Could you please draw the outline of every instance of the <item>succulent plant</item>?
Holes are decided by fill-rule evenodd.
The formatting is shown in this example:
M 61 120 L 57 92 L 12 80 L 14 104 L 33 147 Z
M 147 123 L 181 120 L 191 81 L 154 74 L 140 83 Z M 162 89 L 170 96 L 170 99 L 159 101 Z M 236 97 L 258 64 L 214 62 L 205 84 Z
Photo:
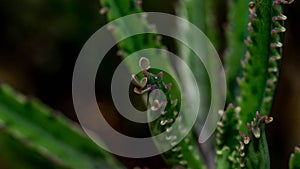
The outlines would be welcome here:
M 279 76 L 280 62 L 282 54 L 284 28 L 283 23 L 287 18 L 283 13 L 283 5 L 290 4 L 293 0 L 232 0 L 228 1 L 229 11 L 226 37 L 227 47 L 224 60 L 227 74 L 228 95 L 227 100 L 227 109 L 219 111 L 221 117 L 214 135 L 207 146 L 199 145 L 196 139 L 201 126 L 195 125 L 193 130 L 187 132 L 185 127 L 189 122 L 188 106 L 180 105 L 187 96 L 183 97 L 175 80 L 179 77 L 183 78 L 183 83 L 189 84 L 189 78 L 182 76 L 183 72 L 180 67 L 176 67 L 179 72 L 178 77 L 171 77 L 166 72 L 153 68 L 147 56 L 140 56 L 139 63 L 126 62 L 128 69 L 139 64 L 140 72 L 132 76 L 132 83 L 135 87 L 133 91 L 139 95 L 147 95 L 148 115 L 150 119 L 152 115 L 159 111 L 159 117 L 148 124 L 151 135 L 155 136 L 163 132 L 167 133 L 166 137 L 161 140 L 154 140 L 158 150 L 164 149 L 167 144 L 173 148 L 160 154 L 169 168 L 184 168 L 191 169 L 214 168 L 222 169 L 233 168 L 266 169 L 270 168 L 269 152 L 266 136 L 266 126 L 274 120 L 269 116 Z M 89 139 L 72 123 L 35 99 L 30 99 L 15 92 L 6 85 L 0 85 L 0 149 L 8 153 L 3 158 L 10 164 L 10 168 L 69 168 L 73 169 L 82 168 L 86 169 L 107 168 L 126 168 L 110 154 L 101 149 Z M 216 0 L 207 1 L 203 0 L 182 0 L 177 8 L 177 14 L 194 24 L 205 33 L 218 49 L 221 42 L 216 29 L 218 24 L 214 15 L 210 14 L 217 4 Z M 201 111 L 206 112 L 211 98 L 210 81 L 205 69 L 214 69 L 214 61 L 207 57 L 209 67 L 195 61 L 195 53 L 178 43 L 178 53 L 196 76 L 197 83 L 203 87 L 199 90 L 204 93 L 204 101 L 201 106 Z M 153 34 L 139 35 L 124 40 L 118 43 L 119 51 L 115 54 L 124 59 L 136 51 L 147 48 L 164 48 L 160 36 Z M 101 0 L 102 7 L 100 13 L 106 15 L 109 22 L 127 15 L 143 12 L 140 0 Z M 132 22 L 136 24 L 132 30 L 128 30 L 125 22 L 118 25 L 110 25 L 111 34 L 117 38 L 124 37 L 128 32 L 148 29 L 155 33 L 155 26 L 151 25 L 145 17 L 138 17 Z M 163 63 L 168 71 L 176 72 L 166 53 L 148 53 L 154 55 Z M 289 164 L 290 169 L 300 169 L 300 152 L 298 147 L 291 156 Z M 191 43 L 196 43 L 197 39 L 189 34 L 187 29 L 182 29 L 180 33 Z M 214 76 L 218 76 L 218 71 L 214 70 Z M 198 117 L 198 121 L 203 121 L 203 117 Z M 14 158 L 21 154 L 23 158 Z M 30 161 L 35 160 L 34 166 Z M 184 110 L 179 114 L 180 109 Z

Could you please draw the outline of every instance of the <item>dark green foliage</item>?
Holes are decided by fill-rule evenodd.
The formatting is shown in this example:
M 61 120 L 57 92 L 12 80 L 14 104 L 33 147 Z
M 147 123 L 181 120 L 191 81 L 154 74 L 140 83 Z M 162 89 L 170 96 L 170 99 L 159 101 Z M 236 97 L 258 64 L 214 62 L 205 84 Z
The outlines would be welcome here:
M 228 14 L 228 24 L 226 28 L 227 42 L 227 48 L 224 60 L 225 60 L 225 64 L 227 81 L 228 94 L 227 98 L 229 103 L 236 103 L 236 97 L 240 92 L 240 90 L 237 82 L 237 78 L 241 76 L 242 67 L 240 63 L 244 57 L 247 49 L 244 43 L 243 43 L 247 36 L 248 35 L 247 26 L 249 22 L 248 0 L 230 0 L 228 3 L 228 9 L 229 7 Z
M 1 130 L 0 134 L 1 140 L 1 146 L 2 154 L 7 158 L 16 155 L 24 155 L 24 157 L 13 159 L 21 162 L 11 162 L 13 168 L 26 168 L 40 168 L 45 165 L 51 168 L 89 169 L 104 168 L 123 168 L 111 155 L 101 149 L 87 137 L 81 133 L 81 131 L 65 118 L 56 113 L 35 99 L 26 98 L 25 96 L 15 93 L 11 88 L 5 85 L 0 85 L 0 126 Z
M 209 7 L 213 6 L 214 2 L 212 1 L 187 0 L 186 0 L 184 0 L 179 3 L 177 10 L 178 15 L 183 18 L 187 20 L 196 26 L 208 36 L 210 40 L 214 40 L 213 42 L 216 46 L 217 41 L 214 33 L 216 29 L 214 29 L 215 24 L 214 20 L 209 20 L 209 18 L 212 19 L 214 15 L 210 15 L 211 12 Z M 197 83 L 199 87 L 199 91 L 202 99 L 200 108 L 202 112 L 208 112 L 210 104 L 210 98 L 211 100 L 210 93 L 210 83 L 208 75 L 205 67 L 201 60 L 200 61 L 198 57 L 191 49 L 187 47 L 182 44 L 178 44 L 179 53 L 181 57 L 189 67 L 195 76 Z M 195 38 L 194 36 L 189 33 L 190 32 L 189 28 L 185 28 L 180 30 L 183 38 L 191 44 L 194 44 L 196 47 L 201 40 Z M 184 69 L 179 72 L 183 80 L 187 82 L 191 80 L 190 77 L 186 76 Z M 201 127 L 196 127 L 195 129 L 197 133 L 200 133 L 199 128 Z M 208 26 L 214 25 L 212 28 Z M 186 90 L 190 90 L 187 86 Z M 208 62 L 210 61 L 208 58 Z M 204 120 L 200 119 L 198 120 Z M 204 117 L 199 117 L 200 118 Z

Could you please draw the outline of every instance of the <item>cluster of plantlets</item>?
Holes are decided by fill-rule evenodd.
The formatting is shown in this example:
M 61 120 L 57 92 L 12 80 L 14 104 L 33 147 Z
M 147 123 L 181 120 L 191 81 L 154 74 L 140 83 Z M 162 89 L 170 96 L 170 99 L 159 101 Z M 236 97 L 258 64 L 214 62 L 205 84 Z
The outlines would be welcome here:
M 289 4 L 293 1 L 285 0 L 257 0 L 253 1 L 241 0 L 233 0 L 229 2 L 229 9 L 227 32 L 227 50 L 225 54 L 225 61 L 228 83 L 228 105 L 226 109 L 220 111 L 222 117 L 215 134 L 216 139 L 209 144 L 213 149 L 207 148 L 213 153 L 213 166 L 210 165 L 207 155 L 199 150 L 194 131 L 190 131 L 181 142 L 176 139 L 181 135 L 188 118 L 188 114 L 184 112 L 180 115 L 178 113 L 181 101 L 178 92 L 178 87 L 170 77 L 165 77 L 164 73 L 152 68 L 148 59 L 141 57 L 140 62 L 141 73 L 132 76 L 132 81 L 135 86 L 134 92 L 143 95 L 158 89 L 164 93 L 166 100 L 162 102 L 155 97 L 147 100 L 151 103 L 150 112 L 160 111 L 162 115 L 156 120 L 149 123 L 149 128 L 153 136 L 165 131 L 169 134 L 165 139 L 169 144 L 174 145 L 172 149 L 162 154 L 162 156 L 169 168 L 175 168 L 200 169 L 208 166 L 218 168 L 235 168 L 266 169 L 270 167 L 268 148 L 265 131 L 266 125 L 274 120 L 269 115 L 278 79 L 280 62 L 282 54 L 282 33 L 286 31 L 282 23 L 287 19 L 282 12 L 282 5 Z M 69 168 L 73 169 L 80 168 L 90 169 L 97 168 L 125 168 L 109 154 L 101 149 L 72 126 L 75 126 L 64 118 L 59 116 L 36 100 L 31 100 L 14 92 L 7 85 L 0 85 L 0 125 L 1 149 L 8 153 L 5 160 L 14 168 Z M 216 18 L 210 13 L 218 5 L 216 0 L 207 1 L 203 0 L 182 0 L 177 11 L 178 15 L 190 21 L 206 33 L 216 47 L 220 45 L 217 27 Z M 100 4 L 104 7 L 99 11 L 107 16 L 109 22 L 125 15 L 142 12 L 141 0 L 102 0 Z M 124 58 L 136 51 L 146 48 L 163 48 L 159 35 L 153 34 L 142 35 L 125 40 L 118 44 L 119 50 L 118 55 Z M 204 88 L 200 90 L 209 91 L 209 78 L 204 73 L 204 65 L 195 65 L 193 52 L 179 45 L 178 50 L 183 59 L 197 75 L 196 79 Z M 290 169 L 300 168 L 300 149 L 295 147 L 295 151 L 291 156 L 289 165 Z M 155 29 L 145 18 L 136 18 L 136 30 Z M 125 22 L 124 25 L 111 25 L 110 29 L 113 35 L 117 37 L 127 33 Z M 153 53 L 163 61 L 168 70 L 174 71 L 169 61 L 164 53 Z M 15 152 L 21 153 L 30 160 L 25 159 L 13 158 L 19 156 Z M 159 150 L 162 146 L 160 140 L 154 140 Z M 210 93 L 206 91 L 205 98 L 210 101 Z M 208 100 L 203 106 L 203 111 L 209 106 Z M 188 35 L 187 30 L 181 30 L 183 35 Z M 138 63 L 127 63 L 129 70 L 131 65 Z M 174 126 L 175 121 L 180 121 L 179 125 Z M 191 43 L 196 42 L 189 36 Z M 196 124 L 195 131 L 200 130 Z M 32 159 L 36 163 L 29 163 Z

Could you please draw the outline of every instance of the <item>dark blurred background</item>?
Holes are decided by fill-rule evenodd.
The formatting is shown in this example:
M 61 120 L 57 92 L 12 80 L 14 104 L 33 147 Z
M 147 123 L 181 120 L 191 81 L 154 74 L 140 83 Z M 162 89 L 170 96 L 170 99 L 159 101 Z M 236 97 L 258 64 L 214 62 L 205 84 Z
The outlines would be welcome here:
M 72 76 L 74 64 L 79 53 L 86 40 L 99 28 L 106 23 L 105 17 L 99 14 L 100 5 L 97 0 L 82 1 L 78 0 L 17 0 L 13 1 L 9 0 L 1 0 L 0 9 L 1 22 L 0 31 L 0 81 L 7 83 L 23 93 L 39 98 L 44 102 L 55 109 L 60 110 L 72 120 L 77 121 L 73 108 L 71 92 L 72 88 Z M 285 38 L 284 57 L 282 61 L 282 65 L 280 81 L 272 111 L 274 122 L 268 128 L 268 135 L 271 157 L 272 168 L 287 168 L 289 155 L 292 151 L 294 146 L 300 146 L 300 80 L 299 76 L 300 70 L 300 24 L 298 20 L 300 12 L 300 2 L 296 1 L 291 5 L 287 6 L 286 13 L 288 20 L 286 24 L 287 30 Z M 162 1 L 156 0 L 144 0 L 143 6 L 145 11 L 154 11 L 170 13 L 174 14 L 175 1 L 169 0 Z M 142 166 L 157 166 L 152 162 L 159 159 L 157 158 L 140 160 L 126 159 L 122 158 L 121 160 L 128 163 L 129 166 L 141 165 Z M 116 65 L 120 60 L 118 56 L 112 55 L 107 60 L 108 65 Z M 112 122 L 117 128 L 123 127 L 118 125 L 118 119 L 113 119 Z M 104 81 L 98 83 L 102 88 L 110 84 Z M 220 18 L 220 29 L 224 24 L 225 20 Z M 109 103 L 105 104 L 104 98 L 104 107 L 110 108 Z M 99 97 L 102 97 L 100 89 Z M 162 161 L 157 161 L 158 165 Z

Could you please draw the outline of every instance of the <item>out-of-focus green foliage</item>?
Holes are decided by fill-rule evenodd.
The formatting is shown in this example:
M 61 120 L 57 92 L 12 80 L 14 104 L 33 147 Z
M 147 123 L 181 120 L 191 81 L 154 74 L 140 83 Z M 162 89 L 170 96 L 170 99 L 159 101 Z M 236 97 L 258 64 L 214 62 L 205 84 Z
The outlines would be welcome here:
M 249 21 L 249 16 L 248 6 L 249 0 L 228 0 L 228 19 L 229 21 L 226 30 L 227 49 L 224 57 L 226 70 L 227 86 L 228 90 L 227 101 L 231 103 L 236 103 L 236 96 L 240 91 L 238 86 L 237 79 L 241 75 L 242 67 L 240 63 L 244 57 L 247 49 L 244 43 L 243 43 L 246 38 L 248 34 L 247 28 Z
M 58 114 L 41 103 L 37 100 L 28 98 L 15 92 L 9 87 L 5 85 L 0 85 L 0 133 L 1 159 L 5 159 L 5 161 L 10 168 L 29 168 L 48 168 L 93 169 L 100 168 L 104 169 L 111 168 L 123 168 L 110 154 L 101 149 L 87 137 L 72 123 L 65 118 Z

